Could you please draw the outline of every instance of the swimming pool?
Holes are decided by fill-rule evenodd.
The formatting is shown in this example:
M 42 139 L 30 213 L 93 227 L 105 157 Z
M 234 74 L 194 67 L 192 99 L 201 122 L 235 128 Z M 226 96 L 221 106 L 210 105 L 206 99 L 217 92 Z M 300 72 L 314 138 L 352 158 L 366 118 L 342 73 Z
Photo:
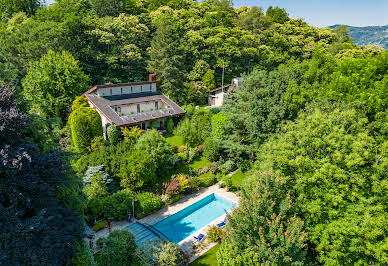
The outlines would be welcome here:
M 196 231 L 200 229 L 223 215 L 235 207 L 234 203 L 214 193 L 200 200 L 180 211 L 152 225 L 154 227 L 160 231 L 172 241 L 177 243 L 184 239 Z

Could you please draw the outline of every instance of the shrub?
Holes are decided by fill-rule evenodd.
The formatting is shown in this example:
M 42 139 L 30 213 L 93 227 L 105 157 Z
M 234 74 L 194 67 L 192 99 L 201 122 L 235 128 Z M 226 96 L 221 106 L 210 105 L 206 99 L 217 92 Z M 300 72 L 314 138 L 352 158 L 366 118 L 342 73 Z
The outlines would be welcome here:
M 174 178 L 169 181 L 164 183 L 163 185 L 165 190 L 165 193 L 171 196 L 175 195 L 180 193 L 181 189 L 180 183 L 179 179 L 175 178 Z
M 189 188 L 188 180 L 184 174 L 179 174 L 175 177 L 179 180 L 180 187 L 180 191 L 181 193 L 185 191 L 188 187 Z
M 161 209 L 159 208 L 163 207 L 163 202 L 155 194 L 148 192 L 144 192 L 137 195 L 137 206 L 136 216 L 137 218 L 141 218 L 148 215 L 156 210 Z
M 177 202 L 180 198 L 180 194 L 177 194 L 171 197 L 171 203 Z
M 150 159 L 149 155 L 144 151 L 136 150 L 127 158 L 127 163 L 122 166 L 120 170 L 120 186 L 124 188 L 129 188 L 133 190 L 141 188 L 144 184 L 152 184 L 156 179 L 156 170 L 155 165 Z
M 186 153 L 177 153 L 175 156 L 178 158 L 181 163 L 187 163 L 188 159 Z
M 198 177 L 200 181 L 200 185 L 203 187 L 208 187 L 215 184 L 217 182 L 217 178 L 216 177 L 213 173 L 209 172 L 204 174 L 203 174 L 199 176 Z
M 174 129 L 174 123 L 172 119 L 173 118 L 168 118 L 166 123 L 167 125 L 167 129 L 169 133 L 172 133 Z
M 188 257 L 181 251 L 177 245 L 171 242 L 166 241 L 159 239 L 147 242 L 143 242 L 141 249 L 149 261 L 153 261 L 156 265 L 171 266 L 184 265 L 188 265 Z
M 182 145 L 182 146 L 179 147 L 179 152 L 182 153 L 186 152 L 187 150 L 187 148 L 186 147 Z
M 140 137 L 144 131 L 138 127 L 136 126 L 132 127 L 131 126 L 130 131 L 128 128 L 124 128 L 122 131 L 122 133 L 124 137 L 125 141 L 129 142 L 129 143 L 134 145 Z
M 112 125 L 110 125 L 107 129 L 107 134 L 109 142 L 112 145 L 117 145 L 117 144 L 119 141 L 119 135 L 120 135 L 119 131 L 116 126 Z
M 135 260 L 135 253 L 137 248 L 134 236 L 129 231 L 125 230 L 115 230 L 105 239 L 104 244 L 104 248 L 101 250 L 99 258 L 99 265 L 107 266 L 122 265 L 132 265 Z
M 93 230 L 96 232 L 106 227 L 107 223 L 107 221 L 105 220 L 101 221 L 99 221 L 94 225 L 93 226 Z
M 158 176 L 165 176 L 168 172 L 168 171 L 172 169 L 173 165 L 173 154 L 170 145 L 165 138 L 160 135 L 156 130 L 152 130 L 142 135 L 141 135 L 134 148 L 137 150 L 139 150 L 147 152 L 150 158 L 150 161 L 153 162 L 156 168 L 156 172 Z
M 217 143 L 211 138 L 206 138 L 203 144 L 203 156 L 207 159 L 211 161 L 217 161 L 219 158 L 219 147 Z
M 157 125 L 157 122 L 156 121 L 152 121 L 150 124 L 150 128 L 152 129 L 156 129 Z
M 105 138 L 102 136 L 97 136 L 92 140 L 91 145 L 91 151 L 98 151 L 103 147 L 107 146 L 107 144 Z
M 251 162 L 248 160 L 239 160 L 237 163 L 237 167 L 241 169 L 241 171 L 246 172 L 251 169 Z
M 120 220 L 124 219 L 128 217 L 128 213 L 132 212 L 132 201 L 134 200 L 134 196 L 131 190 L 127 189 L 124 189 L 113 194 L 106 198 L 103 202 L 103 208 L 104 216 L 106 219 L 115 220 Z
M 192 177 L 189 179 L 189 183 L 190 187 L 196 190 L 198 190 L 201 186 L 201 181 L 199 177 Z
M 103 135 L 101 118 L 97 111 L 89 107 L 82 107 L 73 111 L 72 116 L 70 123 L 71 129 L 71 134 L 74 146 L 77 151 L 81 153 L 86 152 L 90 149 L 91 143 L 93 139 L 97 136 L 101 136 Z
M 195 148 L 195 151 L 199 153 L 200 155 L 203 151 L 203 145 L 201 144 L 199 145 Z
M 173 152 L 173 153 L 177 153 L 178 151 L 178 146 L 174 143 L 171 144 L 171 148 Z
M 102 198 L 90 198 L 87 202 L 86 207 L 85 214 L 89 222 L 93 221 L 96 219 L 100 219 L 104 218 L 104 199 Z
M 227 160 L 226 162 L 218 167 L 220 171 L 224 171 L 224 170 L 228 173 L 229 173 L 237 169 L 235 162 L 232 160 Z
M 207 232 L 207 238 L 209 242 L 219 242 L 220 244 L 223 235 L 223 231 L 219 227 L 215 226 L 211 226 Z

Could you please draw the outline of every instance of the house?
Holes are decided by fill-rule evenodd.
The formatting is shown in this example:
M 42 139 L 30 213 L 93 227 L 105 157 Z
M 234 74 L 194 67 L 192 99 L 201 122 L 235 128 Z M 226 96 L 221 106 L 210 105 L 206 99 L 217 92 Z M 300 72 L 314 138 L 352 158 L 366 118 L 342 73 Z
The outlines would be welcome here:
M 101 117 L 105 136 L 106 128 L 110 125 L 114 125 L 121 128 L 134 126 L 138 126 L 142 129 L 149 129 L 151 122 L 155 122 L 158 130 L 166 129 L 166 120 L 171 117 L 178 116 L 185 114 L 184 110 L 166 96 L 156 90 L 158 82 L 154 74 L 149 74 L 149 81 L 120 84 L 116 84 L 108 83 L 104 85 L 98 85 L 83 94 L 88 100 L 91 107 L 97 110 Z
M 234 78 L 231 83 L 222 87 L 219 87 L 210 91 L 209 90 L 208 99 L 208 105 L 212 107 L 216 107 L 221 106 L 223 105 L 225 98 L 229 90 L 236 89 L 242 85 L 243 78 L 239 77 L 241 78 Z

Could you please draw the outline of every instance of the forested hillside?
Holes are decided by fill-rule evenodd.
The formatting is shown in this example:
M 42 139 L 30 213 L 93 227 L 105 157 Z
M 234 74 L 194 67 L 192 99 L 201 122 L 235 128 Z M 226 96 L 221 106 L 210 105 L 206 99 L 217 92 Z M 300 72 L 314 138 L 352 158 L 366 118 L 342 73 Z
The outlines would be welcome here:
M 372 26 L 360 27 L 350 26 L 346 25 L 346 26 L 349 30 L 349 34 L 354 40 L 356 45 L 359 45 L 363 46 L 368 45 L 375 45 L 382 48 L 387 49 L 388 49 L 388 25 L 384 26 Z M 333 29 L 341 25 L 333 25 L 333 26 L 328 27 Z
M 132 209 L 131 202 L 136 199 L 137 219 L 179 199 L 181 194 L 220 182 L 231 188 L 230 173 L 238 169 L 250 176 L 240 188 L 240 206 L 229 215 L 217 256 L 219 265 L 299 264 L 320 265 L 382 265 L 388 263 L 388 116 L 388 52 L 376 46 L 355 46 L 347 28 L 325 29 L 310 26 L 301 19 L 290 19 L 286 11 L 276 6 L 263 11 L 260 7 L 234 7 L 229 0 L 210 0 L 199 2 L 188 0 L 59 0 L 49 6 L 42 6 L 38 0 L 0 0 L 0 206 L 0 265 L 96 265 L 91 251 L 82 241 L 84 220 L 98 229 L 105 226 L 106 220 L 123 220 Z M 178 146 L 153 130 L 145 132 L 136 127 L 120 130 L 113 126 L 108 127 L 108 142 L 102 137 L 101 118 L 80 95 L 97 84 L 148 80 L 148 73 L 155 73 L 160 82 L 159 89 L 187 111 L 183 119 L 168 120 L 168 132 L 183 140 Z M 104 241 L 97 263 L 103 265 L 139 265 L 145 261 L 136 259 L 133 236 L 116 233 Z M 240 75 L 244 78 L 243 87 L 229 92 L 224 107 L 214 109 L 194 108 L 206 104 L 208 91 L 221 84 L 223 65 L 225 69 L 225 85 Z M 175 265 L 186 263 L 176 246 L 166 246 L 151 256 L 161 265 Z M 166 264 L 161 252 L 172 253 L 175 257 Z

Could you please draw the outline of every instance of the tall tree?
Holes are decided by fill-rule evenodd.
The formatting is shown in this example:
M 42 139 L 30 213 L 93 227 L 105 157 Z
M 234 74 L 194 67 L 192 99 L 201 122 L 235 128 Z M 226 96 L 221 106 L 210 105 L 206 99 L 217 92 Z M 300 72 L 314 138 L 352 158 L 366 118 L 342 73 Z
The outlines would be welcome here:
M 77 241 L 81 241 L 81 218 L 78 214 L 67 208 L 54 197 L 57 187 L 63 185 L 66 181 L 67 168 L 59 154 L 51 154 L 43 155 L 39 153 L 34 145 L 25 141 L 20 134 L 27 123 L 26 117 L 19 112 L 11 91 L 6 87 L 0 87 L 0 187 L 0 251 L 0 265 L 63 265 L 69 262 L 76 248 Z
M 40 0 L 0 0 L 1 12 L 7 16 L 11 16 L 15 13 L 19 12 L 23 12 L 29 15 L 34 15 L 41 5 L 42 1 Z
M 147 68 L 152 72 L 156 73 L 157 77 L 161 80 L 161 90 L 169 96 L 179 102 L 183 101 L 179 96 L 181 95 L 184 88 L 185 71 L 184 62 L 184 50 L 181 45 L 181 42 L 182 30 L 179 24 L 166 17 L 158 18 L 157 28 L 149 50 L 150 60 Z
M 50 51 L 44 56 L 43 56 L 39 62 L 35 62 L 28 71 L 22 83 L 24 89 L 23 94 L 30 107 L 31 111 L 37 112 L 49 118 L 58 117 L 65 121 L 69 112 L 71 104 L 75 97 L 83 93 L 87 88 L 88 77 L 84 74 L 76 61 L 71 54 L 65 51 L 58 53 Z

